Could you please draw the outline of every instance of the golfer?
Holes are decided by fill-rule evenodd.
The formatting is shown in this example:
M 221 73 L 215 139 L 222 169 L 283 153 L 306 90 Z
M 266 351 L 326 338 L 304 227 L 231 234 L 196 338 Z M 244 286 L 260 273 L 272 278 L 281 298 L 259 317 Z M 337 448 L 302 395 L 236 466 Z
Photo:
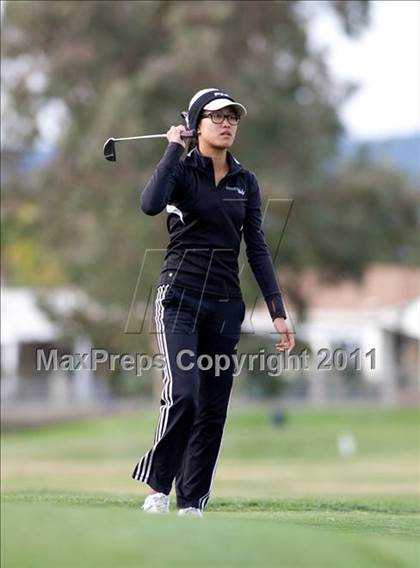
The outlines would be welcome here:
M 276 346 L 277 351 L 294 349 L 294 337 L 285 322 L 286 314 L 262 227 L 260 190 L 256 176 L 244 167 L 228 150 L 234 143 L 240 121 L 247 113 L 246 108 L 225 92 L 213 88 L 199 91 L 191 99 L 187 113 L 183 113 L 188 129 L 196 131 L 196 138 L 191 141 L 185 159 L 181 159 L 186 145 L 180 134 L 187 129 L 183 125 L 171 126 L 167 133 L 168 145 L 162 158 L 141 194 L 140 201 L 142 212 L 154 216 L 166 209 L 169 241 L 157 288 L 155 307 L 156 334 L 159 351 L 164 356 L 163 381 L 159 415 L 153 446 L 135 465 L 132 478 L 147 484 L 150 490 L 143 505 L 144 512 L 169 513 L 169 495 L 175 479 L 177 513 L 202 516 L 210 495 L 218 460 L 232 390 L 234 363 L 232 356 L 236 351 L 245 314 L 245 307 L 239 283 L 238 257 L 242 235 L 245 241 L 247 258 L 264 297 L 274 326 L 282 339 Z

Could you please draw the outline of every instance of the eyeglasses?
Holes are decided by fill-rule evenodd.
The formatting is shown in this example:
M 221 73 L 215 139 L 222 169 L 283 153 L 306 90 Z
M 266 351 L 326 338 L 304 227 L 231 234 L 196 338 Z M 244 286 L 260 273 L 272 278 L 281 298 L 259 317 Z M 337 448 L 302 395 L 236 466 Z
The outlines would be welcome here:
M 202 118 L 211 118 L 212 122 L 216 124 L 222 124 L 226 117 L 230 125 L 236 125 L 240 122 L 240 117 L 235 113 L 224 113 L 221 111 L 213 111 L 202 115 Z

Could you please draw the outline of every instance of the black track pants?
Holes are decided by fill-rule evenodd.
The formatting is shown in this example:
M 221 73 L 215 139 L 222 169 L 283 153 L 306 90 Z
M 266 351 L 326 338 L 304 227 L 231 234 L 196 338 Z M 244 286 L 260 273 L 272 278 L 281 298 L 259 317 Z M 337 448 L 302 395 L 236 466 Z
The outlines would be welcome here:
M 162 371 L 163 381 L 159 418 L 155 433 L 154 445 L 137 463 L 132 474 L 133 479 L 145 482 L 157 491 L 169 494 L 175 478 L 178 508 L 193 507 L 204 509 L 208 501 L 217 465 L 232 388 L 234 365 L 232 355 L 236 350 L 245 313 L 245 304 L 241 298 L 224 298 L 167 284 L 158 286 L 155 307 L 155 316 L 158 351 L 164 355 L 166 363 Z

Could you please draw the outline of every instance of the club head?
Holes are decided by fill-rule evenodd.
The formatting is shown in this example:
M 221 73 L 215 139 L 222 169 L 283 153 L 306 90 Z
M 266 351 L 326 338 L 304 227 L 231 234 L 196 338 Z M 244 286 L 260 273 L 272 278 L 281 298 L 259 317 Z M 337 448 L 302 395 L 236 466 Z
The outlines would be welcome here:
M 112 161 L 116 161 L 116 157 L 115 140 L 114 138 L 109 138 L 105 143 L 103 148 L 104 156 L 107 160 Z

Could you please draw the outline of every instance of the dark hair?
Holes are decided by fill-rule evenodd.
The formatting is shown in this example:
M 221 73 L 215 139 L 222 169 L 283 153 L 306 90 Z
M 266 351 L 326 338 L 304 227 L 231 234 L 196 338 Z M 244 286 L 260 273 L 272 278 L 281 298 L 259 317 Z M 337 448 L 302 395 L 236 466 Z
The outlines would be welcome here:
M 188 154 L 194 147 L 198 146 L 198 136 L 197 134 L 194 138 L 190 138 L 186 143 L 186 148 Z M 203 111 L 201 110 L 197 120 L 197 129 L 202 117 Z
M 186 143 L 186 150 L 188 154 L 194 147 L 198 146 L 198 137 L 193 137 L 195 138 L 190 138 Z

